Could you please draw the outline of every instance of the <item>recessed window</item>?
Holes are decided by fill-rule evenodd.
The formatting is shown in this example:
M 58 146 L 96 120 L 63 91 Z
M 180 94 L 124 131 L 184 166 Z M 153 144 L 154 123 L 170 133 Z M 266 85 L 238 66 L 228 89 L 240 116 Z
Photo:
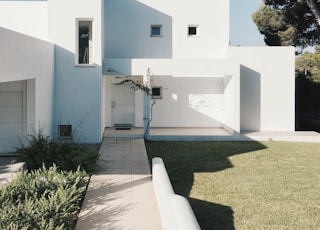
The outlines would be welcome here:
M 59 127 L 59 138 L 71 138 L 72 134 L 72 125 L 61 125 L 57 126 Z
M 92 20 L 77 20 L 77 57 L 76 64 L 82 65 L 86 65 L 93 64 L 93 43 L 92 28 L 92 24 L 93 24 Z
M 162 28 L 162 25 L 151 25 L 151 29 L 150 34 L 151 37 L 158 37 L 162 36 L 162 30 L 161 32 Z
M 199 34 L 199 29 L 197 25 L 189 25 L 188 28 L 188 36 L 198 36 Z
M 162 87 L 152 87 L 152 98 L 159 99 L 163 98 L 162 97 Z

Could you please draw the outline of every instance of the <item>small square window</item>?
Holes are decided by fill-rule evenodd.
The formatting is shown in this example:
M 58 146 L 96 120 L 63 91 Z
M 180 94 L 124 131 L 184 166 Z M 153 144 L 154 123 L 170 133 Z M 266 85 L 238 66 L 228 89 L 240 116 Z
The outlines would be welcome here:
M 198 26 L 192 25 L 194 26 L 188 26 L 188 36 L 198 36 L 199 35 Z
M 161 31 L 162 25 L 151 25 L 151 29 L 150 33 L 151 37 L 160 37 L 162 35 Z
M 72 134 L 72 125 L 59 125 L 59 138 L 71 138 Z
M 158 99 L 162 99 L 162 87 L 152 87 L 152 98 Z

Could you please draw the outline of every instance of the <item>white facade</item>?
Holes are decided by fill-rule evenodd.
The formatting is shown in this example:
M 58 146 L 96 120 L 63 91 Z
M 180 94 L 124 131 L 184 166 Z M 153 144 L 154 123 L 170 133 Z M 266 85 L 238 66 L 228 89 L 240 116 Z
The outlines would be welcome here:
M 49 32 L 48 23 L 48 1 L 22 1 L 9 1 L 0 1 L 0 20 L 1 22 L 0 27 L 15 31 L 16 32 L 36 38 L 44 40 L 48 40 L 48 30 Z
M 54 115 L 54 125 L 53 129 L 55 138 L 59 136 L 58 129 L 58 125 L 72 125 L 74 131 L 82 133 L 78 141 L 92 143 L 101 141 L 102 129 L 101 123 L 102 91 L 102 67 L 103 45 L 102 39 L 103 23 L 103 1 L 99 0 L 78 0 L 76 1 L 54 0 L 49 1 L 49 40 L 55 43 L 55 83 L 54 88 L 55 92 Z M 77 20 L 88 20 L 92 21 L 93 27 L 93 58 L 94 62 L 90 65 L 82 66 L 76 64 L 77 36 Z
M 54 50 L 52 44 L 24 35 L 6 29 L 0 28 L 1 39 L 0 48 L 2 55 L 0 65 L 0 122 L 0 152 L 5 151 L 13 151 L 17 147 L 26 135 L 34 130 L 43 129 L 47 134 L 52 134 L 53 120 L 53 100 L 54 90 L 53 86 L 54 82 Z
M 241 65 L 240 69 L 241 75 L 241 127 L 241 131 L 294 131 L 295 127 L 295 90 L 294 71 L 295 67 L 294 54 L 294 47 L 264 47 L 256 48 L 250 47 L 243 48 L 241 47 L 229 48 L 229 56 L 239 57 Z
M 229 1 L 221 0 L 160 0 L 62 0 L 20 1 L 0 1 L 0 34 L 2 55 L 0 65 L 0 96 L 10 98 L 10 93 L 5 93 L 6 83 L 19 89 L 13 91 L 21 92 L 22 102 L 15 103 L 23 112 L 21 125 L 23 132 L 17 136 L 21 137 L 31 130 L 27 127 L 41 125 L 47 127 L 48 134 L 58 139 L 60 125 L 71 125 L 73 130 L 80 133 L 78 141 L 92 143 L 101 141 L 103 129 L 123 122 L 138 127 L 145 126 L 144 119 L 147 115 L 144 111 L 144 94 L 140 91 L 134 91 L 130 85 L 117 85 L 122 79 L 142 79 L 149 70 L 153 86 L 161 89 L 161 97 L 155 100 L 151 127 L 222 127 L 236 134 L 242 131 L 294 131 L 294 48 L 229 48 Z M 0 151 L 9 151 L 1 141 L 5 139 L 5 132 L 0 131 Z M 2 113 L 0 100 L 0 116 L 7 116 L 9 109 Z M 0 119 L 0 123 L 6 123 L 7 119 Z M 8 107 L 4 102 L 2 107 Z
M 149 0 L 121 0 L 117 1 L 111 0 L 105 0 L 105 58 L 163 58 L 184 59 L 188 58 L 195 59 L 220 58 L 225 57 L 226 50 L 229 44 L 229 2 L 224 0 L 200 0 L 196 1 L 192 0 L 163 0 L 159 1 Z M 150 29 L 151 25 L 161 25 L 161 37 L 150 37 Z M 188 26 L 194 26 L 198 27 L 198 34 L 195 36 L 188 36 Z

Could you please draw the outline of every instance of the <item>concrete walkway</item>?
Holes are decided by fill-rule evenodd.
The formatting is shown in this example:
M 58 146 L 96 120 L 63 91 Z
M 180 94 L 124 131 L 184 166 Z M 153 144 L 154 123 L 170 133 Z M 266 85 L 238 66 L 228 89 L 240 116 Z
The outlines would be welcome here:
M 23 162 L 13 163 L 10 162 L 16 158 L 10 157 L 0 157 L 0 187 L 10 182 L 13 178 L 18 170 L 21 169 L 24 165 L 24 163 Z
M 97 172 L 91 178 L 86 196 L 77 223 L 76 230 L 92 230 L 96 229 L 121 230 L 158 230 L 162 229 L 157 205 L 151 177 L 150 169 L 144 142 L 142 138 L 135 139 L 125 138 L 104 138 L 100 151 L 101 156 L 97 166 Z

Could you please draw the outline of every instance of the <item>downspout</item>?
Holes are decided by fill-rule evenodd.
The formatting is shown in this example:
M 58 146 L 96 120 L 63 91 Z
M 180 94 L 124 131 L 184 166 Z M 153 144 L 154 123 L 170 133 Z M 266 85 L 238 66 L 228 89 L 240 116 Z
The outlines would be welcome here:
M 150 134 L 150 126 L 149 128 L 150 120 L 150 97 L 148 91 L 144 90 L 143 93 L 143 101 L 144 99 L 143 106 L 143 128 L 144 138 L 147 140 Z

